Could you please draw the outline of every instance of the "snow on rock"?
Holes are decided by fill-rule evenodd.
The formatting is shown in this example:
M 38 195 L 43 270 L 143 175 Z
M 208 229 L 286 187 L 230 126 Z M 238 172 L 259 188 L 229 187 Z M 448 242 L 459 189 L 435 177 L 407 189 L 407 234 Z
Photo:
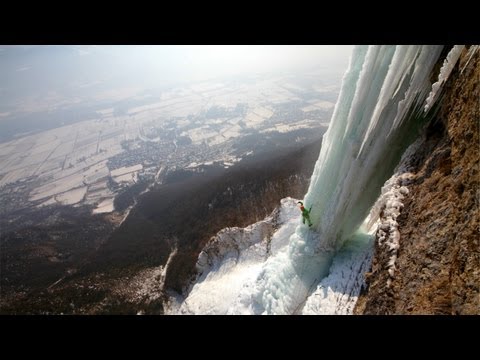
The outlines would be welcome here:
M 387 247 L 388 251 L 390 255 L 387 269 L 389 276 L 386 287 L 390 287 L 391 283 L 395 276 L 395 262 L 397 258 L 398 249 L 400 248 L 400 233 L 398 229 L 397 217 L 401 214 L 401 211 L 404 206 L 403 201 L 409 192 L 407 185 L 412 181 L 414 177 L 411 166 L 412 160 L 422 143 L 422 139 L 418 139 L 406 150 L 401 159 L 399 164 L 395 170 L 395 174 L 385 183 L 381 190 L 381 194 L 370 212 L 368 219 L 367 228 L 372 229 L 374 227 L 379 247 Z
M 425 102 L 424 111 L 426 112 L 430 109 L 437 99 L 441 89 L 444 83 L 446 82 L 459 58 L 464 48 L 464 45 L 455 45 L 450 51 L 447 56 L 440 71 L 437 82 L 432 85 L 432 89 L 427 98 Z
M 467 60 L 461 70 L 461 74 L 463 74 L 463 72 L 470 62 L 474 54 L 480 49 L 480 45 L 472 45 L 469 49 L 468 53 L 467 54 Z
M 400 246 L 400 233 L 398 229 L 398 224 L 396 220 L 400 214 L 403 207 L 402 201 L 408 193 L 408 189 L 401 185 L 403 176 L 395 174 L 392 178 L 388 180 L 382 189 L 382 194 L 379 201 L 382 205 L 382 214 L 379 226 L 377 232 L 379 246 L 387 246 L 390 253 L 390 257 L 387 270 L 391 279 L 394 279 L 395 269 L 395 263 L 397 256 L 397 252 Z M 387 286 L 390 286 L 391 281 L 389 278 Z
M 299 211 L 295 204 L 298 200 L 291 198 L 281 199 L 281 206 L 265 219 L 245 228 L 227 228 L 220 231 L 209 243 L 200 254 L 196 265 L 198 274 L 186 298 L 178 310 L 174 311 L 183 314 L 226 314 L 232 306 L 244 285 L 255 280 L 265 260 L 271 255 L 277 253 L 288 244 L 288 237 L 295 228 L 299 220 Z M 278 226 L 279 228 L 272 237 L 273 232 Z

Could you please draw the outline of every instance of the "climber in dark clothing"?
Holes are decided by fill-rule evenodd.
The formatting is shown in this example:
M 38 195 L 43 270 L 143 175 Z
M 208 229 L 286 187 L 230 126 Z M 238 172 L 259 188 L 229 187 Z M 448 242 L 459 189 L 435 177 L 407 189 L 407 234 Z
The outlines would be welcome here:
M 300 204 L 300 209 L 302 212 L 302 223 L 305 224 L 305 220 L 307 220 L 310 228 L 312 225 L 310 218 L 310 212 L 312 207 L 308 210 L 304 207 L 303 202 L 299 201 L 298 204 Z

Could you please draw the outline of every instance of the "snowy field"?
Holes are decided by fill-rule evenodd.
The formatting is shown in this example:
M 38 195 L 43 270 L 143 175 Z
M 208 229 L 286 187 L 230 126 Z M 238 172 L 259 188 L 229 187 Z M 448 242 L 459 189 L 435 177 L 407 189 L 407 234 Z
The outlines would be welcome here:
M 96 205 L 114 195 L 103 185 L 110 175 L 116 183 L 132 184 L 145 169 L 141 158 L 136 165 L 110 171 L 106 164 L 109 159 L 126 151 L 122 146 L 122 141 L 168 141 L 156 135 L 149 137 L 149 133 L 156 134 L 154 129 L 172 128 L 171 118 L 175 118 L 176 135 L 189 137 L 194 145 L 217 146 L 238 138 L 254 128 L 263 132 L 274 131 L 282 133 L 315 126 L 314 122 L 307 120 L 297 123 L 281 123 L 264 126 L 274 113 L 272 105 L 301 100 L 294 92 L 300 89 L 292 83 L 287 86 L 282 77 L 267 79 L 258 79 L 252 82 L 238 83 L 205 82 L 164 91 L 149 104 L 133 106 L 125 111 L 125 115 L 115 115 L 115 109 L 107 106 L 96 111 L 96 116 L 83 121 L 15 139 L 0 144 L 0 187 L 27 179 L 36 180 L 28 195 L 29 200 L 43 206 L 51 203 L 74 204 L 88 203 Z M 215 106 L 219 106 L 231 110 L 236 108 L 238 104 L 248 104 L 247 115 L 242 116 L 197 120 L 196 116 Z M 96 94 L 96 100 L 142 99 L 137 88 L 124 88 Z M 239 159 L 228 159 L 219 155 L 202 163 L 225 160 L 225 166 L 229 166 Z M 320 98 L 311 103 L 312 107 L 319 108 L 327 106 Z M 103 205 L 101 211 L 106 211 L 112 207 Z
M 326 101 L 316 101 L 310 105 L 306 107 L 302 108 L 302 111 L 307 112 L 318 110 L 328 110 L 332 109 L 335 105 L 334 103 Z

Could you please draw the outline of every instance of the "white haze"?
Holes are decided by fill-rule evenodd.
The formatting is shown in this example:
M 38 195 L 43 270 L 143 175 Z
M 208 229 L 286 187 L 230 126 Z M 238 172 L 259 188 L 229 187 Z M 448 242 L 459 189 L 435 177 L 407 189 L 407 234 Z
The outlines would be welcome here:
M 321 69 L 327 74 L 344 73 L 353 46 L 325 46 L 287 45 L 283 46 L 257 45 L 156 45 L 49 46 L 0 46 L 0 108 L 21 102 L 22 98 L 29 96 L 43 96 L 50 92 L 72 97 L 88 92 L 125 87 L 137 87 L 142 89 L 157 88 L 185 83 L 236 76 L 245 76 L 276 72 L 285 72 L 296 74 Z

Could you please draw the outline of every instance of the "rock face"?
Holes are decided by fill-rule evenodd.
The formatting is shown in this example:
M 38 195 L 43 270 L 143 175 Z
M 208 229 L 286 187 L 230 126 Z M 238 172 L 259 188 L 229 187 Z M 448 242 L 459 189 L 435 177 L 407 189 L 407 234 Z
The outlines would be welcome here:
M 422 145 L 410 159 L 409 176 L 405 176 L 403 185 L 409 189 L 403 201 L 404 206 L 396 220 L 400 236 L 393 279 L 389 272 L 391 256 L 389 249 L 377 241 L 371 272 L 366 274 L 367 287 L 357 303 L 355 314 L 480 314 L 480 237 L 479 228 L 480 176 L 479 172 L 480 150 L 479 125 L 480 121 L 480 51 L 467 53 L 466 48 L 445 86 L 444 94 L 439 111 L 425 132 Z

